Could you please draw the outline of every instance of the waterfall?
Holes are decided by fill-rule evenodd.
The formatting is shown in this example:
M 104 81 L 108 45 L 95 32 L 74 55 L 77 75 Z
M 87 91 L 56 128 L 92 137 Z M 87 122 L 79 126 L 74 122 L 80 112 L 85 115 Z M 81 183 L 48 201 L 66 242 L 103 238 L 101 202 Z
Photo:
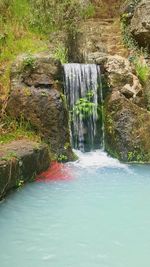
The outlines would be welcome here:
M 103 95 L 101 83 L 101 75 L 100 66 L 93 64 L 83 64 L 72 63 L 68 64 L 64 64 L 64 88 L 66 97 L 70 112 L 70 120 L 72 144 L 75 149 L 78 149 L 84 152 L 89 151 L 103 147 L 104 143 L 103 110 Z

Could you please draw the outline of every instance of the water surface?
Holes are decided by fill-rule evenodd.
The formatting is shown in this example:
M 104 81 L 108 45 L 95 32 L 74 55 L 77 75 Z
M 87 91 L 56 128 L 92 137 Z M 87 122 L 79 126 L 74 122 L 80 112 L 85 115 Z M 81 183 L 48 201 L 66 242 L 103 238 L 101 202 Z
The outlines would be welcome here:
M 129 166 L 121 164 L 117 161 L 108 157 L 105 153 L 97 151 L 84 154 L 80 153 L 80 161 L 75 163 L 69 163 L 62 168 L 62 173 L 64 172 L 65 179 L 62 179 L 62 175 L 55 180 L 46 181 L 29 184 L 20 190 L 9 195 L 6 200 L 0 204 L 0 266 L 3 267 L 109 267 L 150 267 L 150 261 L 150 167 L 145 165 L 139 166 L 137 165 Z

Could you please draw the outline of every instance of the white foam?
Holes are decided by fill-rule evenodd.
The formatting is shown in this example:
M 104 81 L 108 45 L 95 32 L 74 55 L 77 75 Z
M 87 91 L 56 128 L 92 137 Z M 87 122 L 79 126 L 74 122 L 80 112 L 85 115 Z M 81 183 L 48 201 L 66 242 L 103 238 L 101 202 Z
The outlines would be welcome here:
M 80 151 L 76 150 L 75 149 L 74 153 L 78 156 L 78 160 L 75 162 L 73 164 L 78 167 L 85 168 L 89 167 L 94 168 L 103 168 L 107 167 L 116 168 L 121 168 L 128 169 L 128 165 L 122 163 L 118 160 L 113 158 L 109 156 L 108 155 L 107 153 L 102 150 L 98 150 L 90 152 L 84 153 Z

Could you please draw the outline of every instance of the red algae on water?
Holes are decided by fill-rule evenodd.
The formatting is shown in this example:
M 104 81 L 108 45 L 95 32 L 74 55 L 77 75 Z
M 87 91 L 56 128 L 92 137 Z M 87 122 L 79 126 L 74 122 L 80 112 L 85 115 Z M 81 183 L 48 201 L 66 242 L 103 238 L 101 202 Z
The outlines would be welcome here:
M 64 164 L 56 162 L 52 162 L 51 165 L 48 170 L 42 173 L 36 177 L 36 181 L 39 182 L 43 182 L 43 181 L 47 182 L 51 181 L 68 180 L 74 179 L 73 178 L 73 174 L 71 173 L 71 169 L 67 166 Z

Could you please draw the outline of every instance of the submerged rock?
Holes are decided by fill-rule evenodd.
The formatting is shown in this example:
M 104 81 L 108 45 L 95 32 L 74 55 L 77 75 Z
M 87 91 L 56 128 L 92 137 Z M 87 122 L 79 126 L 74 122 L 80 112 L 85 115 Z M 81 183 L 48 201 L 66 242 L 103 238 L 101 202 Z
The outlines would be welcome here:
M 50 157 L 49 150 L 47 145 L 38 143 L 24 139 L 26 140 L 22 140 L 14 141 L 8 144 L 2 145 L 0 147 L 0 199 L 5 196 L 5 195 L 10 189 L 19 187 L 25 182 L 34 180 L 35 176 L 40 173 L 44 171 L 49 167 L 50 163 Z
M 18 119 L 21 117 L 30 123 L 33 128 L 40 134 L 44 141 L 45 141 L 49 144 L 51 152 L 57 156 L 61 156 L 65 160 L 72 160 L 74 157 L 71 147 L 70 143 L 69 122 L 68 124 L 69 118 L 68 111 L 66 105 L 65 98 L 61 91 L 60 84 L 60 78 L 61 74 L 60 63 L 52 58 L 48 55 L 40 55 L 20 57 L 15 62 L 12 67 L 11 78 L 11 90 L 7 106 L 7 113 L 12 117 Z

